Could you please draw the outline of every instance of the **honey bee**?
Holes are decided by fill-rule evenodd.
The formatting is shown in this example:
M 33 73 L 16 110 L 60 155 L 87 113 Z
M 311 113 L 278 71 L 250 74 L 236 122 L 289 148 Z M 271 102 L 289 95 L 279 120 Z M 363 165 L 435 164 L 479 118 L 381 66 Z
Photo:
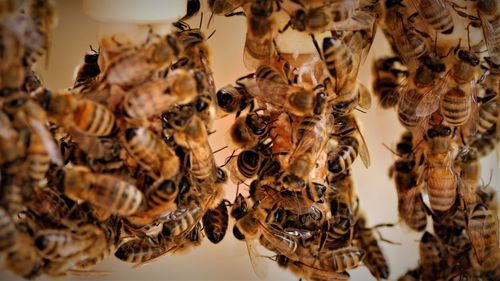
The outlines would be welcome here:
M 88 252 L 86 259 L 81 260 L 76 263 L 74 268 L 84 270 L 94 266 L 115 251 L 119 243 L 121 225 L 117 218 L 112 218 L 98 226 L 103 230 L 105 237 L 105 249 L 102 251 L 97 251 L 97 247 L 95 247 L 96 250 Z
M 477 204 L 472 211 L 468 220 L 467 232 L 469 237 L 475 254 L 474 258 L 477 262 L 482 270 L 486 270 L 490 269 L 498 264 L 499 256 L 499 249 L 498 218 L 496 213 L 483 204 Z
M 124 243 L 120 245 L 116 252 L 114 253 L 115 257 L 123 261 L 131 263 L 140 264 L 151 260 L 159 257 L 167 253 L 170 249 L 165 243 L 161 243 L 153 241 L 149 236 L 148 239 L 135 238 Z
M 55 261 L 60 261 L 68 259 L 75 259 L 76 256 L 80 255 L 84 255 L 96 244 L 100 244 L 104 242 L 104 232 L 99 228 L 91 224 L 85 224 L 78 227 L 79 228 L 75 231 L 69 228 L 67 229 L 48 229 L 40 230 L 36 235 L 34 239 L 34 243 L 40 256 Z
M 250 5 L 244 6 L 248 26 L 246 36 L 244 50 L 244 62 L 246 67 L 250 69 L 254 69 L 263 62 L 270 60 L 274 49 L 273 40 L 273 36 L 276 30 L 276 23 L 274 17 L 274 6 L 276 1 L 268 1 L 258 0 L 252 2 Z
M 42 268 L 44 263 L 41 257 L 37 253 L 36 248 L 31 237 L 23 232 L 17 234 L 16 239 L 20 246 L 17 250 L 12 252 L 8 254 L 5 260 L 5 267 L 16 274 L 23 277 L 23 278 L 30 279 L 36 278 L 42 274 Z
M 425 229 L 427 225 L 427 216 L 425 204 L 422 198 L 421 190 L 422 188 L 422 183 L 419 183 L 419 176 L 415 161 L 398 160 L 393 167 L 395 171 L 394 176 L 398 199 L 398 210 L 400 218 L 412 229 L 417 231 L 421 231 Z
M 175 58 L 175 51 L 166 39 L 152 33 L 151 31 L 146 41 L 140 49 L 131 48 L 122 52 L 112 59 L 103 71 L 101 81 L 105 81 L 110 84 L 125 87 L 140 84 L 149 78 L 154 70 L 160 68 L 165 65 L 169 65 Z M 103 52 L 105 58 L 109 57 L 113 48 L 109 45 L 112 40 L 102 40 L 101 45 Z
M 378 244 L 377 240 L 374 236 L 373 229 L 366 228 L 366 218 L 363 216 L 359 216 L 356 222 L 355 228 L 357 228 L 358 237 L 360 244 L 360 248 L 364 250 L 366 254 L 363 260 L 364 264 L 366 265 L 373 276 L 378 279 L 388 279 L 389 275 L 389 267 L 383 253 L 381 248 Z
M 331 115 L 325 116 L 312 115 L 314 116 L 306 116 L 300 120 L 296 132 L 295 140 L 297 140 L 297 144 L 293 150 L 288 160 L 288 165 L 287 172 L 296 177 L 303 179 L 308 178 L 312 170 L 314 169 L 317 162 L 328 141 L 328 134 Z
M 264 138 L 267 134 L 268 130 L 268 125 L 270 121 L 270 117 L 267 115 L 261 115 L 254 112 L 236 118 L 234 122 L 231 126 L 227 134 L 228 143 L 238 148 L 251 148 L 257 145 L 260 139 Z
M 122 143 L 131 156 L 147 171 L 152 171 L 152 176 L 156 177 L 160 176 L 166 179 L 168 179 L 174 176 L 179 172 L 180 162 L 174 151 L 152 132 L 148 129 L 142 127 L 136 128 L 135 127 L 126 129 L 122 138 Z
M 481 99 L 481 103 L 479 107 L 478 130 L 479 133 L 484 133 L 496 124 L 498 127 L 499 111 L 499 99 L 498 94 L 494 95 L 487 96 Z
M 398 89 L 399 85 L 403 83 L 404 78 L 408 77 L 408 71 L 397 67 L 397 63 L 402 64 L 402 61 L 398 56 L 392 57 L 380 58 L 375 61 L 372 72 L 374 75 L 374 79 L 372 85 L 373 92 L 379 99 L 380 105 L 386 109 L 396 106 L 399 100 L 399 93 Z
M 347 247 L 341 248 L 329 251 L 320 252 L 317 259 L 318 262 L 321 267 L 339 273 L 343 272 L 346 270 L 354 268 L 358 266 L 365 257 L 365 251 L 354 246 L 349 246 Z
M 78 89 L 77 92 L 83 93 L 88 91 L 93 87 L 94 83 L 96 83 L 98 75 L 101 73 L 100 67 L 98 63 L 99 57 L 99 53 L 91 48 L 92 52 L 85 55 L 82 64 L 77 67 L 75 71 L 76 76 L 75 77 L 75 82 L 73 86 L 73 90 Z
M 455 202 L 457 194 L 457 179 L 451 165 L 453 160 L 451 154 L 453 152 L 454 148 L 452 140 L 453 137 L 452 130 L 448 127 L 442 125 L 438 125 L 428 130 L 425 136 L 427 143 L 426 149 L 427 173 L 427 188 L 432 210 L 439 212 L 444 212 L 450 209 Z
M 54 94 L 48 91 L 41 98 L 50 119 L 54 120 L 56 123 L 68 128 L 74 129 L 85 134 L 95 136 L 107 136 L 113 133 L 116 129 L 116 117 L 108 108 L 91 100 L 84 98 L 79 98 L 74 95 L 69 94 L 57 93 Z
M 168 74 L 167 79 L 147 82 L 132 89 L 125 97 L 122 105 L 124 114 L 127 118 L 134 119 L 146 119 L 151 116 L 167 111 L 176 104 L 186 104 L 192 102 L 197 95 L 197 90 L 196 81 L 192 75 L 187 71 L 183 69 L 176 69 Z
M 31 212 L 35 213 L 38 217 L 47 219 L 53 221 L 58 221 L 66 218 L 70 213 L 70 208 L 65 197 L 57 191 L 52 188 L 48 187 L 34 187 L 35 196 L 33 196 L 33 200 L 29 201 L 27 205 Z
M 28 12 L 34 23 L 37 28 L 37 30 L 41 35 L 43 39 L 43 48 L 46 53 L 46 59 L 45 64 L 48 65 L 49 57 L 49 53 L 51 48 L 52 40 L 52 31 L 58 23 L 58 19 L 55 6 L 55 2 L 51 0 L 45 0 L 41 1 L 30 1 L 29 5 Z M 29 61 L 31 56 L 36 56 L 41 54 L 32 54 L 27 56 Z M 31 60 L 35 60 L 37 58 L 31 57 Z
M 275 171 L 276 173 L 279 169 L 279 164 L 268 155 L 253 149 L 244 149 L 234 158 L 233 158 L 228 162 L 230 173 L 230 177 L 233 183 L 239 184 L 243 182 L 256 176 L 261 179 L 263 179 L 267 176 L 273 176 Z
M 206 211 L 202 206 L 191 206 L 189 207 L 185 207 L 177 208 L 176 210 L 162 214 L 157 220 L 163 222 L 162 234 L 166 237 L 176 237 L 187 233 L 191 231 L 197 224 L 201 220 L 203 216 Z
M 16 160 L 24 156 L 26 152 L 26 147 L 23 141 L 22 137 L 19 133 L 14 127 L 11 121 L 6 113 L 2 110 L 0 110 L 0 160 L 0 166 Z
M 232 113 L 236 112 L 236 117 L 238 117 L 241 111 L 248 107 L 250 108 L 250 111 L 252 111 L 253 105 L 251 96 L 248 92 L 243 85 L 237 84 L 235 86 L 229 85 L 223 87 L 217 91 L 216 96 L 217 105 L 226 113 Z
M 217 168 L 211 148 L 208 142 L 208 136 L 206 128 L 202 120 L 197 115 L 193 115 L 180 129 L 175 130 L 173 134 L 175 142 L 179 145 L 187 149 L 189 153 L 190 163 L 189 174 L 201 183 L 205 185 L 210 185 L 215 182 L 217 175 Z
M 326 37 L 323 41 L 322 48 L 322 52 L 324 60 L 326 67 L 332 78 L 336 79 L 336 89 L 342 89 L 346 84 L 346 79 L 350 79 L 357 74 L 357 69 L 355 69 L 357 63 L 348 45 L 344 43 L 341 39 L 332 37 Z
M 105 174 L 94 174 L 87 168 L 83 166 L 75 166 L 64 170 L 64 193 L 73 200 L 84 200 L 111 213 L 115 213 L 121 215 L 129 215 L 134 213 L 139 210 L 143 202 L 143 193 L 137 189 L 137 187 L 113 175 Z
M 3 255 L 16 250 L 16 246 L 18 246 L 16 243 L 16 236 L 18 232 L 16 226 L 9 213 L 2 207 L 0 207 L 0 222 L 2 226 L 0 233 L 0 254 Z
M 250 196 L 254 201 L 259 202 L 261 206 L 271 206 L 277 205 L 285 209 L 300 214 L 306 214 L 317 211 L 312 204 L 321 200 L 327 190 L 326 186 L 320 183 L 314 182 L 310 182 L 304 185 L 304 186 L 300 191 L 278 190 L 272 186 L 263 182 L 253 181 L 250 186 Z
M 302 262 L 290 259 L 284 255 L 276 255 L 276 261 L 280 267 L 284 267 L 292 271 L 295 275 L 301 276 L 310 280 L 348 280 L 350 276 L 347 272 L 338 273 L 320 268 L 313 267 Z
M 423 235 L 420 241 L 420 264 L 422 268 L 422 274 L 423 278 L 435 278 L 443 273 L 442 254 L 439 242 L 435 236 L 430 233 L 426 231 Z
M 497 125 L 495 125 L 486 132 L 481 134 L 477 134 L 471 141 L 469 146 L 472 147 L 476 148 L 479 154 L 479 157 L 483 157 L 487 155 L 494 150 L 497 144 L 500 140 L 500 136 L 497 132 Z
M 437 32 L 444 34 L 450 34 L 453 32 L 454 28 L 453 18 L 452 17 L 450 8 L 447 6 L 445 1 L 441 0 L 414 0 L 413 2 L 419 14 L 424 20 L 428 24 Z
M 216 244 L 223 240 L 228 226 L 229 218 L 227 208 L 228 201 L 223 200 L 214 208 L 207 210 L 202 219 L 204 232 L 207 237 L 212 243 Z
M 335 118 L 334 123 L 334 131 L 333 136 L 338 139 L 338 147 L 332 151 L 329 152 L 328 157 L 328 170 L 334 174 L 339 174 L 341 173 L 351 166 L 358 155 L 358 153 L 365 167 L 370 167 L 370 156 L 365 142 L 354 115 L 348 115 Z
M 322 114 L 322 110 L 325 106 L 327 101 L 325 93 L 320 91 L 316 92 L 310 84 L 306 83 L 291 85 L 283 83 L 278 83 L 269 79 L 263 79 L 259 78 L 252 82 L 246 82 L 244 85 L 249 92 L 258 102 L 263 104 L 275 111 L 287 111 L 293 115 L 302 117 L 307 115 Z M 273 92 L 273 95 L 268 94 Z
M 499 6 L 497 2 L 488 0 L 479 0 L 476 4 L 484 36 L 490 59 L 496 64 L 500 64 L 500 47 L 498 42 L 499 34 L 499 27 L 498 6 Z
M 477 149 L 468 147 L 463 147 L 459 152 L 455 159 L 454 166 L 456 173 L 460 175 L 461 179 L 458 186 L 459 187 L 458 191 L 460 195 L 460 197 L 464 202 L 468 208 L 472 208 L 477 202 L 476 191 L 476 187 L 480 177 L 480 166 Z
M 151 223 L 159 216 L 166 212 L 174 211 L 177 207 L 175 200 L 177 197 L 179 190 L 175 181 L 167 179 L 160 178 L 154 182 L 152 186 L 148 187 L 145 193 L 145 199 L 146 207 L 142 210 L 134 214 L 127 217 L 127 221 L 135 225 L 146 225 Z
M 385 7 L 384 26 L 383 28 L 384 32 L 390 40 L 391 44 L 395 50 L 400 56 L 406 64 L 410 63 L 423 56 L 428 52 L 428 48 L 426 44 L 425 39 L 422 32 L 414 28 L 412 23 L 404 22 L 410 18 L 408 8 L 404 5 L 402 0 L 395 0 L 393 1 L 385 1 Z

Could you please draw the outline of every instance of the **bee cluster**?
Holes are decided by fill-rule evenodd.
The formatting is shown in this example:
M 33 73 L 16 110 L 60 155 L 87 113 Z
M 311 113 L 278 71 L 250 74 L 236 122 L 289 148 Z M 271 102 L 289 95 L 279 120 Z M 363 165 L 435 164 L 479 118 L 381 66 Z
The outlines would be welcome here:
M 102 38 L 99 52 L 92 50 L 78 69 L 74 86 L 65 91 L 53 91 L 44 87 L 31 69 L 32 64 L 49 48 L 49 39 L 55 18 L 54 3 L 50 1 L 31 1 L 28 8 L 13 1 L 6 1 L 2 4 L 1 39 L 0 155 L 1 187 L 0 222 L 0 255 L 7 269 L 25 278 L 34 278 L 41 275 L 58 276 L 87 270 L 111 254 L 124 261 L 141 263 L 167 253 L 179 253 L 200 244 L 205 233 L 210 241 L 217 243 L 224 237 L 228 218 L 223 186 L 227 176 L 224 170 L 217 167 L 207 138 L 215 117 L 215 90 L 204 34 L 198 29 L 192 29 L 183 21 L 174 22 L 175 32 L 161 36 L 150 30 L 144 42 L 137 44 L 125 37 L 115 36 Z
M 359 208 L 350 167 L 359 155 L 366 167 L 370 166 L 370 157 L 354 112 L 356 108 L 367 109 L 370 105 L 369 91 L 357 80 L 360 64 L 364 61 L 373 40 L 376 18 L 376 3 L 365 1 L 339 1 L 335 3 L 296 1 L 209 1 L 213 13 L 227 15 L 241 6 L 247 21 L 247 30 L 244 51 L 244 64 L 254 72 L 217 91 L 217 102 L 222 111 L 236 116 L 227 133 L 229 146 L 235 149 L 226 162 L 232 182 L 239 186 L 243 184 L 249 186 L 249 196 L 238 194 L 230 213 L 235 220 L 233 233 L 237 239 L 245 240 L 252 254 L 256 241 L 275 254 L 272 259 L 279 265 L 308 280 L 348 280 L 348 271 L 364 263 L 375 278 L 386 279 L 389 275 L 389 269 L 373 227 L 369 229 L 364 215 Z M 280 53 L 277 40 L 288 28 L 311 36 L 317 50 L 313 54 L 296 56 Z M 278 25 L 279 17 L 288 19 L 288 23 L 280 30 Z M 312 33 L 327 33 L 319 44 Z M 259 265 L 254 265 L 255 271 L 259 274 Z
M 351 167 L 358 156 L 367 168 L 371 159 L 354 110 L 367 111 L 372 103 L 368 89 L 356 79 L 369 51 L 379 24 L 396 55 L 375 61 L 373 90 L 383 108 L 397 108 L 399 121 L 407 129 L 394 150 L 398 158 L 389 173 L 395 182 L 400 220 L 412 230 L 424 233 L 420 242 L 420 261 L 417 268 L 409 271 L 401 280 L 495 280 L 500 278 L 497 202 L 494 188 L 480 183 L 480 158 L 494 150 L 500 138 L 498 121 L 500 80 L 498 34 L 499 16 L 498 1 L 392 0 L 310 0 L 207 0 L 210 11 L 216 15 L 245 15 L 247 25 L 243 62 L 253 72 L 216 91 L 210 65 L 210 56 L 204 34 L 181 19 L 173 24 L 174 32 L 162 36 L 150 29 L 144 41 L 137 43 L 122 35 L 101 38 L 98 52 L 92 49 L 78 68 L 74 85 L 70 89 L 53 91 L 43 86 L 32 67 L 50 48 L 51 31 L 58 22 L 52 0 L 35 0 L 20 4 L 10 0 L 0 2 L 0 255 L 7 269 L 27 279 L 42 275 L 57 276 L 86 271 L 111 254 L 125 262 L 140 264 L 169 253 L 180 253 L 200 245 L 205 236 L 215 245 L 224 238 L 231 216 L 234 220 L 233 235 L 246 243 L 255 272 L 260 275 L 258 244 L 275 254 L 269 259 L 307 280 L 349 280 L 347 271 L 364 264 L 376 279 L 388 279 L 390 270 L 379 243 L 378 226 L 369 226 L 357 199 Z M 227 132 L 227 141 L 233 152 L 222 166 L 217 166 L 209 140 L 215 118 L 232 114 L 235 118 Z M 290 31 L 310 36 L 316 52 L 297 55 L 280 52 L 280 41 Z M 233 203 L 224 198 L 224 185 L 229 179 L 239 187 L 248 186 L 248 194 L 238 192 Z M 200 1 L 189 0 L 185 20 L 200 10 Z M 433 233 L 427 231 L 429 215 L 432 219 Z M 467 33 L 467 38 L 457 39 L 457 33 Z M 483 38 L 472 38 L 481 31 Z
M 422 232 L 427 229 L 427 217 L 431 216 L 433 232 L 425 231 L 420 242 L 420 260 L 417 268 L 406 273 L 400 280 L 496 280 L 500 278 L 500 261 L 497 199 L 495 190 L 487 184 L 480 183 L 480 159 L 494 150 L 499 140 L 499 127 L 500 55 L 498 42 L 500 17 L 499 2 L 486 0 L 449 2 L 441 0 L 411 1 L 384 1 L 385 13 L 380 25 L 395 55 L 378 59 L 374 65 L 374 77 L 373 90 L 383 108 L 396 108 L 400 122 L 407 130 L 397 144 L 395 154 L 399 157 L 389 171 L 395 182 L 398 199 L 398 210 L 401 221 L 414 231 Z M 467 34 L 467 38 L 458 38 L 457 34 Z

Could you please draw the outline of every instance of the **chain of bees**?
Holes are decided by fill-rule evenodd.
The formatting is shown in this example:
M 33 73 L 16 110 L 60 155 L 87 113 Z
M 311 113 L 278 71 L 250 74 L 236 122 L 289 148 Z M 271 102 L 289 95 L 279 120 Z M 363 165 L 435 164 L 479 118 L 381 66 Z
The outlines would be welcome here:
M 58 276 L 87 271 L 111 254 L 125 262 L 141 264 L 167 254 L 178 254 L 201 244 L 205 236 L 214 244 L 224 239 L 230 217 L 234 219 L 233 236 L 246 242 L 255 272 L 262 277 L 257 243 L 275 254 L 267 258 L 307 280 L 349 280 L 347 271 L 364 264 L 376 279 L 388 279 L 390 270 L 379 243 L 378 227 L 391 225 L 369 226 L 357 200 L 351 167 L 358 155 L 367 168 L 371 160 L 354 111 L 368 111 L 371 101 L 368 89 L 356 79 L 379 24 L 396 54 L 375 61 L 373 90 L 383 108 L 397 108 L 400 122 L 408 129 L 394 151 L 398 159 L 390 170 L 396 186 L 400 221 L 415 231 L 424 231 L 431 216 L 434 234 L 425 230 L 420 242 L 420 264 L 399 280 L 494 280 L 500 278 L 497 201 L 494 189 L 480 182 L 479 159 L 494 150 L 499 140 L 498 117 L 500 82 L 498 32 L 500 14 L 495 0 L 462 1 L 432 0 L 330 0 L 303 1 L 299 0 L 212 0 L 206 1 L 213 15 L 244 15 L 248 21 L 243 61 L 253 72 L 216 91 L 210 66 L 210 57 L 204 33 L 181 20 L 174 23 L 174 33 L 160 36 L 151 30 L 140 45 L 123 36 L 103 37 L 98 50 L 86 54 L 71 89 L 54 91 L 44 88 L 31 67 L 50 51 L 51 33 L 57 20 L 53 1 L 4 1 L 0 3 L 0 185 L 0 256 L 7 270 L 28 279 L 43 275 Z M 219 167 L 208 142 L 215 118 L 230 114 L 236 116 L 226 135 L 233 154 Z M 281 53 L 275 39 L 289 29 L 310 35 L 318 54 L 294 56 Z M 239 192 L 234 200 L 225 199 L 224 186 L 228 179 L 240 187 L 248 186 L 248 195 Z M 200 10 L 200 1 L 188 1 L 186 20 Z M 470 35 L 482 30 L 483 40 L 471 45 Z M 453 37 L 461 29 L 465 30 L 468 38 Z M 288 19 L 284 26 L 278 25 L 280 15 Z
M 385 11 L 381 27 L 394 52 L 395 56 L 379 58 L 375 63 L 373 89 L 383 108 L 396 108 L 399 121 L 407 130 L 397 144 L 394 154 L 398 156 L 390 172 L 396 187 L 399 217 L 404 224 L 414 231 L 424 232 L 420 241 L 420 260 L 418 266 L 404 275 L 398 280 L 498 280 L 500 276 L 500 260 L 498 230 L 498 209 L 495 189 L 480 180 L 480 159 L 494 150 L 499 140 L 500 76 L 500 51 L 499 39 L 500 15 L 499 2 L 487 0 L 469 1 L 447 1 L 443 0 L 401 1 L 385 1 Z M 432 218 L 432 232 L 426 231 L 428 215 Z M 479 34 L 484 36 L 474 42 L 471 36 Z M 466 38 L 457 38 L 456 33 L 467 34 Z M 424 193 L 428 199 L 428 203 L 424 202 Z

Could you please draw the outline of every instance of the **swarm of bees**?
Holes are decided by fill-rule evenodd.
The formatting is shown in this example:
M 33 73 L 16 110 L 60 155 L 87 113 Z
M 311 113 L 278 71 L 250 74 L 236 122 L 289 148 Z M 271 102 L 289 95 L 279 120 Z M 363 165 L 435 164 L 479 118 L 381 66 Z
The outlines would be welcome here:
M 481 0 L 475 1 L 417 0 L 411 1 L 389 0 L 384 2 L 385 13 L 381 20 L 381 27 L 394 52 L 393 56 L 380 58 L 375 62 L 373 90 L 383 108 L 396 108 L 400 122 L 406 129 L 394 151 L 398 158 L 390 170 L 390 176 L 394 179 L 398 200 L 398 210 L 401 221 L 412 230 L 423 233 L 420 243 L 420 260 L 417 268 L 409 271 L 398 280 L 496 280 L 500 278 L 500 263 L 498 217 L 496 193 L 493 187 L 481 180 L 480 159 L 494 150 L 499 141 L 500 76 L 499 31 L 500 10 L 498 1 Z M 428 217 L 432 219 L 433 234 L 428 227 Z M 480 39 L 472 37 L 478 34 L 483 34 Z M 460 38 L 464 33 L 468 37 Z
M 227 202 L 223 201 L 226 172 L 217 166 L 208 139 L 215 116 L 216 92 L 210 67 L 210 57 L 203 33 L 182 21 L 175 22 L 172 34 L 160 35 L 150 30 L 143 42 L 136 44 L 127 38 L 114 36 L 101 38 L 99 51 L 90 51 L 78 68 L 73 88 L 56 91 L 43 87 L 31 67 L 49 48 L 51 30 L 56 19 L 53 1 L 33 1 L 21 6 L 15 1 L 3 1 L 1 28 L 1 81 L 0 116 L 1 121 L 0 146 L 1 195 L 0 218 L 2 222 L 0 255 L 7 269 L 29 280 L 41 275 L 59 276 L 88 270 L 106 257 L 113 254 L 120 260 L 139 264 L 168 253 L 180 253 L 200 244 L 205 235 L 214 243 L 220 242 L 225 234 L 228 222 Z
M 7 269 L 27 280 L 44 274 L 53 277 L 85 272 L 110 255 L 129 263 L 140 265 L 164 255 L 181 253 L 200 245 L 205 237 L 215 245 L 223 240 L 232 217 L 234 237 L 245 242 L 256 274 L 263 278 L 262 255 L 256 251 L 261 246 L 274 253 L 267 258 L 306 280 L 349 280 L 348 271 L 364 264 L 376 279 L 389 279 L 390 271 L 381 246 L 380 228 L 392 224 L 369 225 L 357 198 L 351 165 L 359 157 L 367 168 L 371 160 L 355 111 L 365 112 L 372 105 L 369 90 L 356 79 L 380 24 L 395 54 L 375 61 L 373 90 L 383 108 L 397 108 L 400 122 L 407 129 L 393 152 L 399 157 L 389 171 L 396 185 L 400 221 L 414 231 L 422 232 L 419 267 L 408 271 L 400 280 L 495 280 L 500 278 L 497 200 L 494 188 L 480 182 L 480 158 L 494 150 L 499 140 L 500 60 L 498 41 L 499 9 L 496 1 L 398 0 L 207 0 L 212 15 L 245 15 L 247 26 L 243 60 L 252 73 L 216 90 L 205 33 L 183 21 L 199 13 L 200 1 L 187 1 L 187 15 L 173 24 L 173 33 L 159 35 L 151 27 L 145 39 L 138 43 L 120 35 L 101 38 L 98 50 L 91 48 L 77 69 L 73 87 L 63 91 L 45 88 L 32 68 L 50 50 L 51 32 L 58 22 L 52 0 L 35 0 L 20 4 L 10 0 L 0 2 L 0 225 L 0 258 Z M 234 114 L 234 121 L 225 134 L 232 154 L 218 167 L 208 140 L 215 118 Z M 315 46 L 316 52 L 297 56 L 282 53 L 276 39 L 290 30 L 307 35 Z M 225 198 L 225 185 L 229 180 L 238 186 L 235 198 Z M 484 39 L 474 42 L 470 35 L 481 29 Z M 433 231 L 428 230 L 428 216 L 432 219 Z M 455 36 L 465 30 L 468 39 Z
M 224 165 L 229 170 L 230 180 L 239 187 L 248 186 L 248 196 L 239 193 L 229 213 L 235 220 L 233 231 L 235 238 L 246 241 L 256 274 L 263 274 L 255 252 L 259 245 L 274 253 L 271 259 L 300 277 L 310 280 L 349 280 L 348 271 L 364 264 L 376 279 L 388 279 L 390 271 L 379 243 L 377 227 L 370 227 L 358 204 L 351 167 L 358 154 L 366 167 L 370 166 L 370 157 L 354 110 L 364 111 L 370 107 L 371 100 L 367 88 L 357 81 L 358 70 L 365 59 L 373 40 L 377 14 L 376 3 L 357 1 L 209 1 L 212 13 L 226 15 L 244 14 L 248 23 L 244 51 L 244 63 L 253 73 L 240 78 L 233 84 L 222 87 L 217 92 L 217 103 L 223 113 L 235 115 L 234 122 L 227 132 L 228 146 L 234 150 Z M 275 39 L 289 29 L 309 35 L 316 48 L 314 53 L 301 55 L 300 60 L 281 52 Z M 289 18 L 285 26 L 278 26 L 278 17 Z M 316 39 L 318 33 L 326 34 L 319 44 Z M 234 11 L 241 6 L 242 12 Z

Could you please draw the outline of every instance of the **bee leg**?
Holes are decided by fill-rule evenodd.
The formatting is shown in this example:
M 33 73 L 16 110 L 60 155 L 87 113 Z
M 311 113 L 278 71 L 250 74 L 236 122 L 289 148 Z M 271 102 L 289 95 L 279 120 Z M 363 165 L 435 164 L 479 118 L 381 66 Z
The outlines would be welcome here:
M 289 20 L 284 27 L 278 30 L 278 31 L 280 34 L 285 32 L 291 25 L 291 19 L 289 19 Z
M 238 16 L 241 15 L 246 16 L 244 12 L 242 11 L 238 11 L 240 12 L 233 12 L 225 14 L 226 17 Z
M 312 39 L 314 45 L 319 56 L 321 60 L 325 60 L 324 59 L 321 52 L 319 45 L 314 35 L 314 34 L 311 33 L 310 35 Z

